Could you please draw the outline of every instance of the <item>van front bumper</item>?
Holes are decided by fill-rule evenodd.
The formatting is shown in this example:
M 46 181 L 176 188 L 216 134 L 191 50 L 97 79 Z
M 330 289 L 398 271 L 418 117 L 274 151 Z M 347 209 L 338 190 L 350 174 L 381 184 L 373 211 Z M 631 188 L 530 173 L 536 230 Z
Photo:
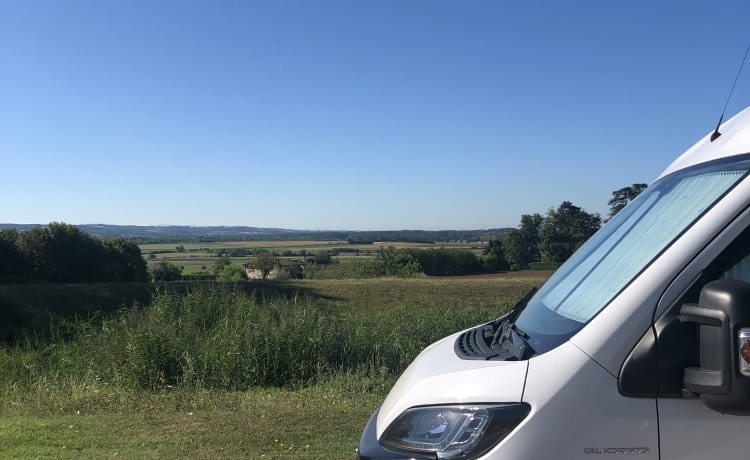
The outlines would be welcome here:
M 364 429 L 360 439 L 359 445 L 354 456 L 356 460 L 387 460 L 434 459 L 434 457 L 417 455 L 411 454 L 407 455 L 391 450 L 385 448 L 379 444 L 376 435 L 376 422 L 380 407 L 378 407 L 368 421 Z

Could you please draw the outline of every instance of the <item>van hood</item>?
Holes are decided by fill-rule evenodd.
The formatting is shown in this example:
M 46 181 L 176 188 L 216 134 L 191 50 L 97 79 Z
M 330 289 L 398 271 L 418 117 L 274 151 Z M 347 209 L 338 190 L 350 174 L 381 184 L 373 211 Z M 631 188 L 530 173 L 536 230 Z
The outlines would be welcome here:
M 387 427 L 406 409 L 417 406 L 455 404 L 498 403 L 521 402 L 528 368 L 528 361 L 488 361 L 459 359 L 454 350 L 454 343 L 460 332 L 443 339 L 427 347 L 410 365 L 398 380 L 383 403 L 377 418 L 376 431 L 379 440 Z

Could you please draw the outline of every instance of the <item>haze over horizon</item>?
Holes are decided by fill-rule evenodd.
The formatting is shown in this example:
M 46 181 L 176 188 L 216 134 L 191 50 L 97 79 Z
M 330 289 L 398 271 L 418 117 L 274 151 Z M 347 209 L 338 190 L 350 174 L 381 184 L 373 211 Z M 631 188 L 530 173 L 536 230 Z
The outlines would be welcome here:
M 683 1 L 676 4 L 646 2 L 608 3 L 594 1 L 514 3 L 504 2 L 389 1 L 269 2 L 131 1 L 125 2 L 4 0 L 0 22 L 0 128 L 0 197 L 0 222 L 138 225 L 246 226 L 303 230 L 483 229 L 517 227 L 521 214 L 542 213 L 566 200 L 605 217 L 611 190 L 654 179 L 674 158 L 714 129 L 748 43 L 745 20 L 750 14 L 750 2 Z M 745 68 L 728 106 L 726 119 L 750 104 L 750 69 Z

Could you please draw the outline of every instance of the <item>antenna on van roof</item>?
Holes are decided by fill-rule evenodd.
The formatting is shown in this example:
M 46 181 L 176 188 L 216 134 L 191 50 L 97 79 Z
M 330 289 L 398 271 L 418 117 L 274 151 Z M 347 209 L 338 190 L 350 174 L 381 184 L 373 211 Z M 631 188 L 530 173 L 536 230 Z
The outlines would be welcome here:
M 729 100 L 730 100 L 739 77 L 741 73 L 746 59 L 750 50 L 750 44 L 749 44 L 746 51 L 733 84 L 731 88 L 727 99 L 719 120 L 716 127 L 714 132 L 711 134 L 710 141 L 713 142 L 722 135 L 719 131 Z

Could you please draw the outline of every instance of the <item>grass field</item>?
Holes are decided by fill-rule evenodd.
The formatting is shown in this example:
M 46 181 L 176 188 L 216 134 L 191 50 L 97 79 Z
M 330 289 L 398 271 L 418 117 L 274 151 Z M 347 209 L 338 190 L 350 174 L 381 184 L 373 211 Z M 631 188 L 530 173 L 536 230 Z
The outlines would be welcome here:
M 352 458 L 360 432 L 370 414 L 382 400 L 385 391 L 356 392 L 329 384 L 293 390 L 272 388 L 258 389 L 241 392 L 193 392 L 189 395 L 161 394 L 127 394 L 128 403 L 116 410 L 96 410 L 76 409 L 74 404 L 57 412 L 18 408 L 4 411 L 0 416 L 0 458 L 176 458 L 315 459 L 343 459 Z
M 277 284 L 279 294 L 248 300 L 244 297 L 219 297 L 215 306 L 209 291 L 190 305 L 170 296 L 141 312 L 135 311 L 101 326 L 82 324 L 79 337 L 38 344 L 32 341 L 16 347 L 0 346 L 0 458 L 206 458 L 351 459 L 362 427 L 405 365 L 426 343 L 458 329 L 498 317 L 530 287 L 541 285 L 548 273 L 533 272 L 510 276 L 322 281 L 309 280 Z M 272 386 L 252 386 L 239 390 L 243 373 L 235 374 L 236 360 L 228 358 L 238 344 L 253 337 L 243 333 L 253 324 L 263 324 L 266 335 L 281 347 L 318 354 L 295 357 L 301 362 L 319 362 L 317 373 L 291 368 L 301 376 Z M 148 368 L 131 367 L 144 356 L 134 352 L 145 342 L 161 344 L 159 356 L 168 356 L 170 344 L 180 344 L 198 363 L 202 352 L 218 362 L 207 361 L 203 376 L 181 385 L 182 380 L 134 380 L 127 372 L 149 372 Z M 322 364 L 327 352 L 375 353 L 358 364 L 341 355 L 338 367 Z M 210 322 L 212 327 L 200 326 L 203 336 L 181 335 L 175 323 Z M 231 316 L 248 308 L 259 309 L 245 326 L 243 317 Z M 232 376 L 229 380 L 211 377 L 224 364 Z M 260 349 L 245 356 L 259 361 L 269 349 Z M 167 312 L 174 304 L 182 314 L 175 318 Z M 417 338 L 426 342 L 416 347 L 403 347 Z M 225 299 L 236 299 L 236 307 L 224 308 Z M 219 312 L 219 317 L 202 316 L 201 310 Z M 126 371 L 118 371 L 117 362 L 124 359 Z M 391 360 L 388 366 L 379 365 L 381 358 Z M 170 342 L 157 340 L 176 333 Z M 334 328 L 315 332 L 315 327 Z M 272 365 L 276 356 L 267 356 Z

